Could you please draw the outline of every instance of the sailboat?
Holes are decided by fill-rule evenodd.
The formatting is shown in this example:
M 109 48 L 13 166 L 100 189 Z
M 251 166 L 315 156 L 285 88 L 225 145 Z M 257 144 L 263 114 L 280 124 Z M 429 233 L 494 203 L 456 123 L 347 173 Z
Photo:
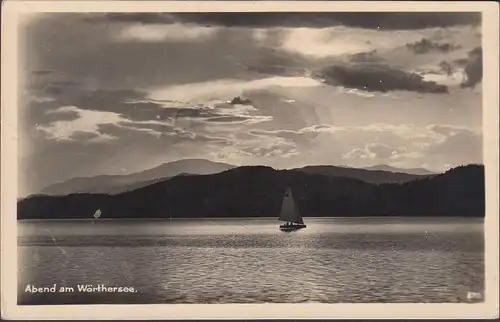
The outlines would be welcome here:
M 94 214 L 94 220 L 97 220 L 99 217 L 100 219 L 100 217 L 102 213 L 100 209 L 98 209 Z
M 282 203 L 281 213 L 278 220 L 285 221 L 285 224 L 279 226 L 280 229 L 286 231 L 299 230 L 297 229 L 305 228 L 306 226 L 300 213 L 297 202 L 293 198 L 292 190 L 288 187 L 284 195 Z

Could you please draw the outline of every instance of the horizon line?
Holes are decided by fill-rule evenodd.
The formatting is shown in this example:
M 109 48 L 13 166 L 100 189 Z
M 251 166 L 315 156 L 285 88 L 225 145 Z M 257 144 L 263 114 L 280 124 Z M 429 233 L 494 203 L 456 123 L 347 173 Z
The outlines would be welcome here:
M 204 174 L 186 173 L 188 175 L 199 176 L 210 175 L 214 175 L 242 167 L 267 167 L 277 171 L 287 171 L 301 169 L 308 166 L 281 169 L 266 165 L 243 165 L 239 166 L 228 164 L 235 167 L 217 172 Z M 454 166 L 444 171 L 436 173 L 424 168 L 411 168 L 407 169 L 388 166 L 397 169 L 405 170 L 422 169 L 432 173 L 419 175 L 420 174 L 413 174 L 405 173 L 409 175 L 422 176 L 432 176 L 445 174 L 448 171 L 462 167 L 471 166 L 484 166 L 484 163 L 468 163 Z M 393 172 L 389 170 L 371 170 L 367 168 L 378 166 L 387 166 L 389 165 L 382 164 L 361 168 L 356 168 L 347 166 L 322 164 L 324 165 L 307 165 L 310 166 L 328 166 L 345 168 L 370 171 L 379 171 L 395 173 L 401 173 L 406 174 L 403 172 Z M 88 177 L 75 177 L 71 178 L 45 186 L 42 190 L 54 185 L 66 183 L 71 180 L 80 179 L 91 179 L 100 176 L 105 176 L 108 174 L 102 174 Z M 36 193 L 29 193 L 24 195 L 18 195 L 16 199 L 19 201 L 28 198 L 38 196 L 52 196 L 54 195 L 42 193 L 41 191 Z M 128 176 L 157 168 L 153 168 L 128 174 L 110 175 L 108 176 Z M 65 194 L 64 196 L 72 194 L 102 194 L 113 195 L 115 194 L 103 193 L 91 193 L 85 192 L 79 193 L 73 193 Z M 171 161 L 174 162 L 185 160 L 196 160 L 194 159 L 179 159 L 181 160 Z M 172 176 L 173 177 L 180 176 L 182 173 Z M 168 178 L 157 178 L 159 180 L 166 179 Z M 199 160 L 212 161 L 204 159 L 196 159 Z M 162 164 L 168 164 L 169 162 L 167 162 Z M 155 178 L 150 180 L 156 180 Z

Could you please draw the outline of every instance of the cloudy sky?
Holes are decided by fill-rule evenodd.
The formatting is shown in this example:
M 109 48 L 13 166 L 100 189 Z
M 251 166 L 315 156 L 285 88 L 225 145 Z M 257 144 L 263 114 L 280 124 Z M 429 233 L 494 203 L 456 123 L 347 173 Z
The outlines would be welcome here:
M 187 14 L 140 13 L 120 14 L 51 14 L 32 16 L 27 25 L 20 29 L 23 81 L 20 86 L 20 195 L 35 193 L 47 185 L 78 176 L 131 173 L 181 158 L 202 158 L 239 165 L 261 164 L 284 168 L 315 164 L 345 165 L 358 167 L 383 164 L 401 167 L 424 167 L 438 172 L 459 164 L 482 163 L 482 57 L 480 15 L 464 13 L 237 13 Z

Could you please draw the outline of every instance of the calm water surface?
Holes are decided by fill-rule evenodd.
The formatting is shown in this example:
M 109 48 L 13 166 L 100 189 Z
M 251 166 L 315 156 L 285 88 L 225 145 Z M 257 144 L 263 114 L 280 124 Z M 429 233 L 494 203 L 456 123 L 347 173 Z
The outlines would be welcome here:
M 296 232 L 282 232 L 278 230 L 279 221 L 272 219 L 158 220 L 104 220 L 94 223 L 84 220 L 19 221 L 19 264 L 19 304 L 120 303 L 274 303 L 319 302 L 330 303 L 353 302 L 466 302 L 467 292 L 484 292 L 484 247 L 482 219 L 428 218 L 306 218 L 307 228 Z M 35 294 L 23 292 L 28 284 L 39 286 L 70 286 L 76 288 L 78 284 L 135 287 L 136 293 L 49 293 Z

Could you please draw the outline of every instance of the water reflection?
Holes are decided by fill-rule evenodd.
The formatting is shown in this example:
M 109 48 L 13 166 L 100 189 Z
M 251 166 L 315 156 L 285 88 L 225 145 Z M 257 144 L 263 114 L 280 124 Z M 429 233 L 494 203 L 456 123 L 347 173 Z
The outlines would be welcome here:
M 306 229 L 287 234 L 279 232 L 277 220 L 248 220 L 172 221 L 148 221 L 100 222 L 97 230 L 92 230 L 86 221 L 23 222 L 20 226 L 19 246 L 20 290 L 29 283 L 71 285 L 86 283 L 136 287 L 139 291 L 134 294 L 112 294 L 35 295 L 19 294 L 20 303 L 160 303 L 343 302 L 463 302 L 468 291 L 482 292 L 484 283 L 484 252 L 482 222 L 475 220 L 468 221 L 444 219 L 415 222 L 391 219 L 367 221 L 351 219 L 347 220 L 308 219 Z

